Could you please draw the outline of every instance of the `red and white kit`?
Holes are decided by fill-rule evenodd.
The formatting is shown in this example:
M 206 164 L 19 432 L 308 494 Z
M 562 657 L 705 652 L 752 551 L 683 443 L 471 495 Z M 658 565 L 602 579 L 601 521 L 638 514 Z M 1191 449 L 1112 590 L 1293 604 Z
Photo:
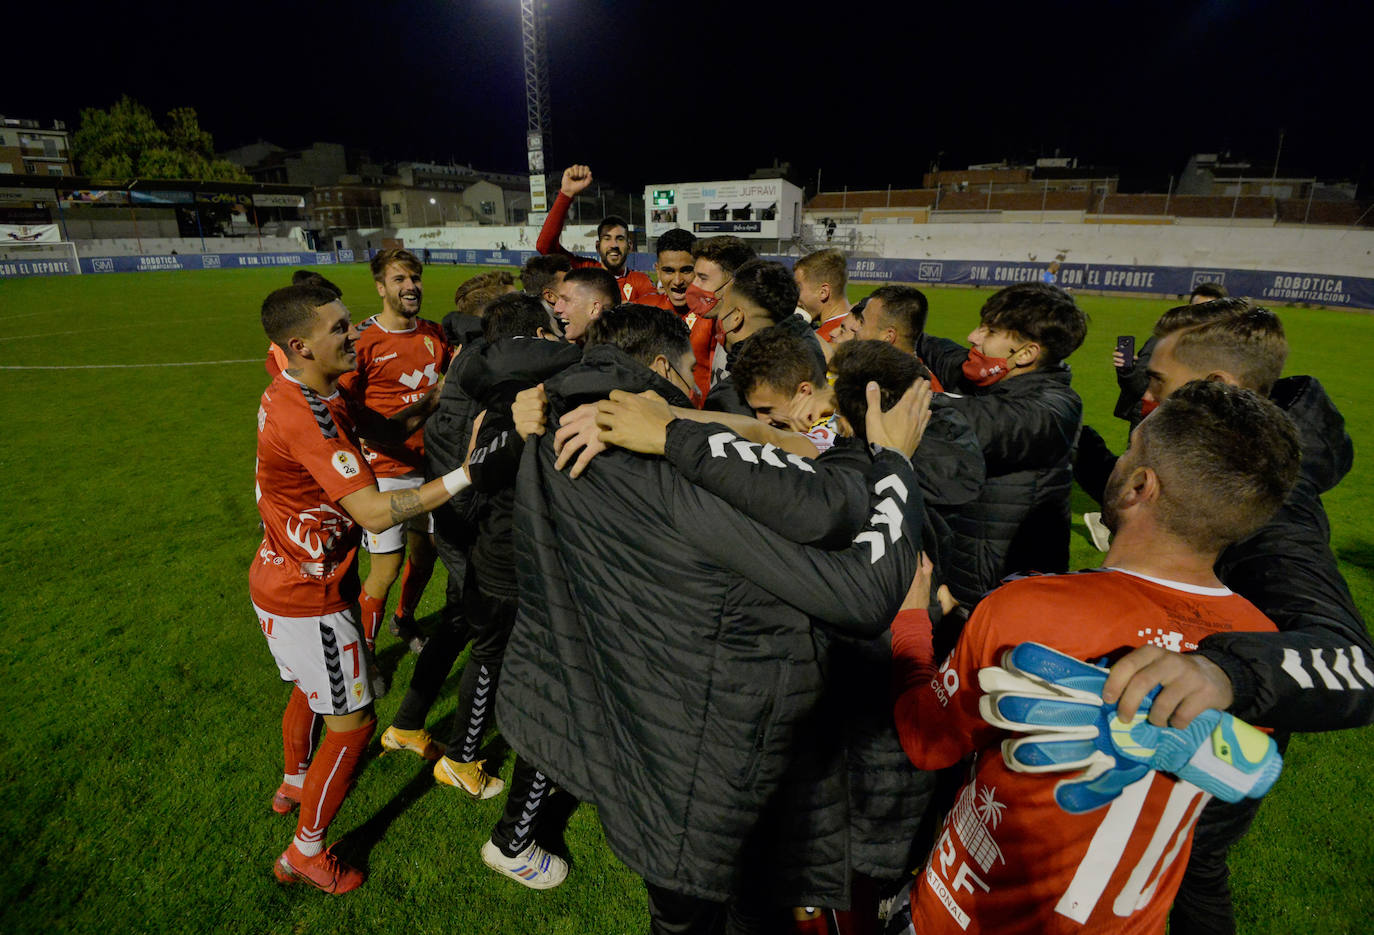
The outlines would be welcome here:
M 346 395 L 340 391 L 325 399 L 284 373 L 277 376 L 263 394 L 259 410 L 256 480 L 258 506 L 265 532 L 249 574 L 250 595 L 264 633 L 286 681 L 295 681 L 310 700 L 312 710 L 326 714 L 348 713 L 372 701 L 364 666 L 357 657 L 361 642 L 354 607 L 360 589 L 356 564 L 361 529 L 338 502 L 343 498 L 376 482 L 360 451 Z
M 338 384 L 370 409 L 387 417 L 393 416 L 418 400 L 444 376 L 451 358 L 451 351 L 440 326 L 427 320 L 417 318 L 412 329 L 405 331 L 390 331 L 381 326 L 375 316 L 361 324 L 355 348 L 358 362 L 357 370 L 343 377 Z M 399 477 L 423 472 L 423 430 L 419 429 L 401 445 L 383 447 L 364 443 L 362 449 L 376 477 Z
M 1209 796 L 1194 785 L 1157 772 L 1148 773 L 1109 804 L 1081 815 L 1063 811 L 1054 800 L 1054 786 L 1070 774 L 1026 774 L 1007 769 L 999 749 L 1005 734 L 979 716 L 979 669 L 1000 664 L 1004 651 L 1024 641 L 1036 641 L 1090 662 L 1150 643 L 1172 651 L 1188 651 L 1213 632 L 1274 631 L 1274 625 L 1248 601 L 1224 588 L 1201 588 L 1115 570 L 1028 577 L 1009 582 L 980 601 L 949 659 L 932 675 L 928 634 L 908 611 L 893 623 L 893 652 L 900 685 L 895 717 L 904 748 L 917 767 L 942 769 L 976 750 L 975 761 L 926 865 L 910 888 L 911 930 L 922 935 L 945 933 L 1161 933 L 1188 859 L 1194 822 Z

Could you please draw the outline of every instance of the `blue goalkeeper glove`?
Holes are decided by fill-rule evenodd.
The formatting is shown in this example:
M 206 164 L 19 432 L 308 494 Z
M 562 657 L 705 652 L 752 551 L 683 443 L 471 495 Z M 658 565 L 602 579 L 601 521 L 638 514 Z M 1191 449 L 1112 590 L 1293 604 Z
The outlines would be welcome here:
M 1057 784 L 1055 800 L 1066 812 L 1083 813 L 1103 806 L 1118 796 L 1124 788 L 1154 770 L 1170 773 L 1230 803 L 1264 796 L 1281 772 L 1282 759 L 1271 737 L 1227 713 L 1209 709 L 1199 715 L 1185 728 L 1157 727 L 1147 721 L 1149 709 L 1160 689 L 1159 685 L 1147 695 L 1129 724 L 1116 719 L 1116 706 L 1103 702 L 1101 692 L 1109 671 L 1030 641 L 1005 652 L 1002 667 L 986 667 L 979 672 L 981 716 L 991 725 L 1025 735 L 1002 742 L 1005 765 L 1018 772 L 1082 772 Z

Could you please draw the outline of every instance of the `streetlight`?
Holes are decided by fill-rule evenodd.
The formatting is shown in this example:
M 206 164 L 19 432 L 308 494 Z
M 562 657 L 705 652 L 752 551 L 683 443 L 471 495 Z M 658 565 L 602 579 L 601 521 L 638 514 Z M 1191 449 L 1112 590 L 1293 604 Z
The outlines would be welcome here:
M 437 207 L 440 216 L 441 222 L 440 226 L 446 226 L 446 223 L 442 204 L 437 201 L 435 197 L 429 197 L 429 204 Z

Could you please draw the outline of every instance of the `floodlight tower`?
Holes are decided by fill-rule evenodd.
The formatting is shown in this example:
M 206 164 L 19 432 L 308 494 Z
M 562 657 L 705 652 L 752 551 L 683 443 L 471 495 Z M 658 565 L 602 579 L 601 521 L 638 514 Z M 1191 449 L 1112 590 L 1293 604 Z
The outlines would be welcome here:
M 549 123 L 548 58 L 545 37 L 547 33 L 547 0 L 520 0 L 521 22 L 527 120 L 527 151 L 532 214 L 548 212 L 546 155 L 549 141 Z

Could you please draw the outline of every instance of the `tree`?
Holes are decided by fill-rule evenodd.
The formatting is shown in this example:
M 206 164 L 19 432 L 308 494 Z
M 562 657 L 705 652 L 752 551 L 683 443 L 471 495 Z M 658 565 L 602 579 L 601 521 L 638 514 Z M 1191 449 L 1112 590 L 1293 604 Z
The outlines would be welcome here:
M 90 177 L 122 181 L 137 178 L 237 181 L 252 181 L 240 167 L 225 160 L 215 160 L 212 135 L 200 127 L 194 107 L 178 107 L 169 112 L 165 126 L 160 126 L 147 108 L 125 95 L 109 109 L 87 108 L 82 110 L 80 125 L 71 141 L 79 172 Z

